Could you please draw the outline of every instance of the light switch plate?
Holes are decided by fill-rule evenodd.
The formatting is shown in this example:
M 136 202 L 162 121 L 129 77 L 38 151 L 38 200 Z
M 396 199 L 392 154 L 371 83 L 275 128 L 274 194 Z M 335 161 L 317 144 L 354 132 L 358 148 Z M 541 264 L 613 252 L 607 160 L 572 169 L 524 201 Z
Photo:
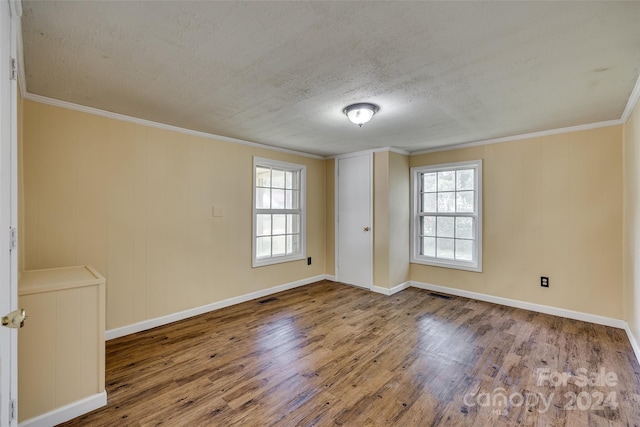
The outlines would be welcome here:
M 212 212 L 212 217 L 223 217 L 223 212 L 221 208 L 217 206 L 212 206 L 211 210 Z

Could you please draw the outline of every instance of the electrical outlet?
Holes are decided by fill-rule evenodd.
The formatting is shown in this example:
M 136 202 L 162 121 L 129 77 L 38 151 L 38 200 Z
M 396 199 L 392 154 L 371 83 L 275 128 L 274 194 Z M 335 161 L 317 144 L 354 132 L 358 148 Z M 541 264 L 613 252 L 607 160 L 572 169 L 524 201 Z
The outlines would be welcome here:
M 307 265 L 311 265 L 312 263 L 312 259 L 313 258 L 309 257 L 307 259 Z
M 541 287 L 545 287 L 548 288 L 549 286 L 549 278 L 547 277 L 542 276 L 541 279 Z

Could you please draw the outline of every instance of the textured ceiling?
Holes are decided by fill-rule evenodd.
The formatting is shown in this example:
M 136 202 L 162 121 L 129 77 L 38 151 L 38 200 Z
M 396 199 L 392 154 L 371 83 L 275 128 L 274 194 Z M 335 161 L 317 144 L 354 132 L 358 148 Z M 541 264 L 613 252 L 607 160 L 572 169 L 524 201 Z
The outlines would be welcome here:
M 52 1 L 23 1 L 23 38 L 27 92 L 170 125 L 321 155 L 337 154 L 390 145 L 411 151 L 616 119 L 620 119 L 640 71 L 640 2 L 334 2 Z M 356 102 L 373 102 L 381 106 L 378 115 L 361 128 L 351 124 L 341 112 L 346 105 Z

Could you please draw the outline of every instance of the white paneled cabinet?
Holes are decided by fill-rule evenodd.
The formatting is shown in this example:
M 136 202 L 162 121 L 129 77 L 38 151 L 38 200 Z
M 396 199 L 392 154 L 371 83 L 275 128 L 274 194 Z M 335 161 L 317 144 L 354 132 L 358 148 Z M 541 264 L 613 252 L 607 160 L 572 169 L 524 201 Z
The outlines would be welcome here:
M 22 271 L 19 280 L 19 306 L 25 309 L 28 317 L 19 333 L 18 344 L 18 383 L 19 421 L 29 420 L 103 393 L 105 389 L 105 278 L 89 266 L 72 267 L 40 270 Z

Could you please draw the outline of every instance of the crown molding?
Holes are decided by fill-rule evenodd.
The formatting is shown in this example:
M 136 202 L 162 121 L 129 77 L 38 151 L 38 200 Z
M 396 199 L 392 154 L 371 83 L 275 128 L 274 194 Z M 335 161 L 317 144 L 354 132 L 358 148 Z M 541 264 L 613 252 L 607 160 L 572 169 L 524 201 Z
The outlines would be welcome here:
M 383 148 L 378 148 L 347 153 L 331 155 L 325 157 L 326 160 L 335 159 L 349 157 L 360 155 L 376 153 L 387 152 L 392 152 L 408 156 L 411 154 L 410 152 L 399 148 L 393 147 L 381 147 Z
M 478 141 L 444 146 L 410 152 L 396 147 L 385 147 L 351 153 L 322 156 L 289 149 L 272 146 L 179 127 L 111 112 L 55 99 L 29 93 L 25 90 L 26 82 L 23 77 L 24 84 L 20 86 L 23 99 L 109 118 L 177 132 L 211 139 L 279 152 L 287 153 L 320 160 L 332 159 L 359 154 L 382 152 L 394 152 L 399 154 L 411 156 L 473 147 L 553 135 L 613 126 L 624 124 L 640 97 L 640 77 L 626 106 L 623 118 L 614 120 L 593 123 L 542 131 Z M 23 67 L 20 67 L 22 73 L 24 73 Z
M 343 156 L 380 152 L 392 152 L 408 156 L 412 154 L 410 152 L 396 147 L 385 147 L 345 154 L 328 156 L 322 156 L 284 148 L 276 147 L 258 143 L 223 136 L 174 126 L 112 112 L 43 96 L 29 93 L 26 91 L 25 84 L 21 93 L 23 99 L 31 101 L 68 109 L 109 118 L 172 131 L 227 142 L 260 148 L 268 150 L 297 155 L 320 160 L 333 159 Z
M 620 120 L 625 124 L 637 103 L 640 96 L 640 76 L 639 76 L 629 98 L 624 111 Z
M 21 20 L 23 10 L 21 0 L 9 0 L 17 31 L 18 86 L 22 98 L 55 106 L 89 113 L 115 119 L 207 138 L 265 149 L 278 152 L 288 153 L 321 160 L 338 158 L 342 155 L 321 156 L 289 149 L 282 148 L 188 129 L 137 118 L 55 99 L 28 93 L 24 62 L 24 51 Z M 410 151 L 394 147 L 387 147 L 362 151 L 365 153 L 391 151 L 400 154 L 410 156 L 504 142 L 513 141 L 578 131 L 618 125 L 626 122 L 640 98 L 640 75 L 639 75 L 620 119 L 537 132 L 445 146 L 415 151 Z
M 309 158 L 323 160 L 326 158 L 321 156 L 289 149 L 277 147 L 213 134 L 174 126 L 148 120 L 111 112 L 55 99 L 33 94 L 26 92 L 22 99 L 36 102 L 86 113 L 113 119 L 171 131 L 211 139 L 273 151 L 297 155 Z
M 437 147 L 430 149 L 422 150 L 411 152 L 411 156 L 431 153 L 436 152 L 447 151 L 491 144 L 514 141 L 559 134 L 593 129 L 620 125 L 624 123 L 620 118 L 615 120 L 612 120 L 587 124 L 561 128 L 524 134 L 477 141 Z
M 388 147 L 374 148 L 376 149 L 366 150 L 367 151 L 375 153 L 386 152 L 393 152 L 399 154 L 406 155 L 410 155 L 410 152 L 407 151 L 399 148 L 386 146 Z
M 619 120 L 612 120 L 593 123 L 549 130 L 524 134 L 472 142 L 450 145 L 411 152 L 410 155 L 418 155 L 451 150 L 466 148 L 503 142 L 507 142 L 559 134 L 593 129 L 618 125 L 626 123 L 630 115 L 637 103 L 640 96 L 640 76 L 637 77 L 636 83 L 629 97 L 624 112 Z
M 365 155 L 372 154 L 376 152 L 382 152 L 387 151 L 384 149 L 371 149 L 367 150 L 364 150 L 346 153 L 340 154 L 330 155 L 326 157 L 326 159 L 331 160 L 346 158 L 361 155 Z
M 388 149 L 388 151 L 403 155 L 409 156 L 410 154 L 410 152 L 406 150 L 395 147 L 387 147 Z
M 27 82 L 24 63 L 24 50 L 21 21 L 22 13 L 22 5 L 21 0 L 10 0 L 12 15 L 16 17 L 14 24 L 16 25 L 17 39 L 18 84 L 22 99 L 96 115 L 117 120 L 125 121 L 151 127 L 158 128 L 201 137 L 211 139 L 284 153 L 297 155 L 313 159 L 324 160 L 326 157 L 289 149 L 281 148 L 253 142 L 193 130 L 170 125 L 111 112 L 51 98 L 39 95 L 29 93 L 27 89 Z

